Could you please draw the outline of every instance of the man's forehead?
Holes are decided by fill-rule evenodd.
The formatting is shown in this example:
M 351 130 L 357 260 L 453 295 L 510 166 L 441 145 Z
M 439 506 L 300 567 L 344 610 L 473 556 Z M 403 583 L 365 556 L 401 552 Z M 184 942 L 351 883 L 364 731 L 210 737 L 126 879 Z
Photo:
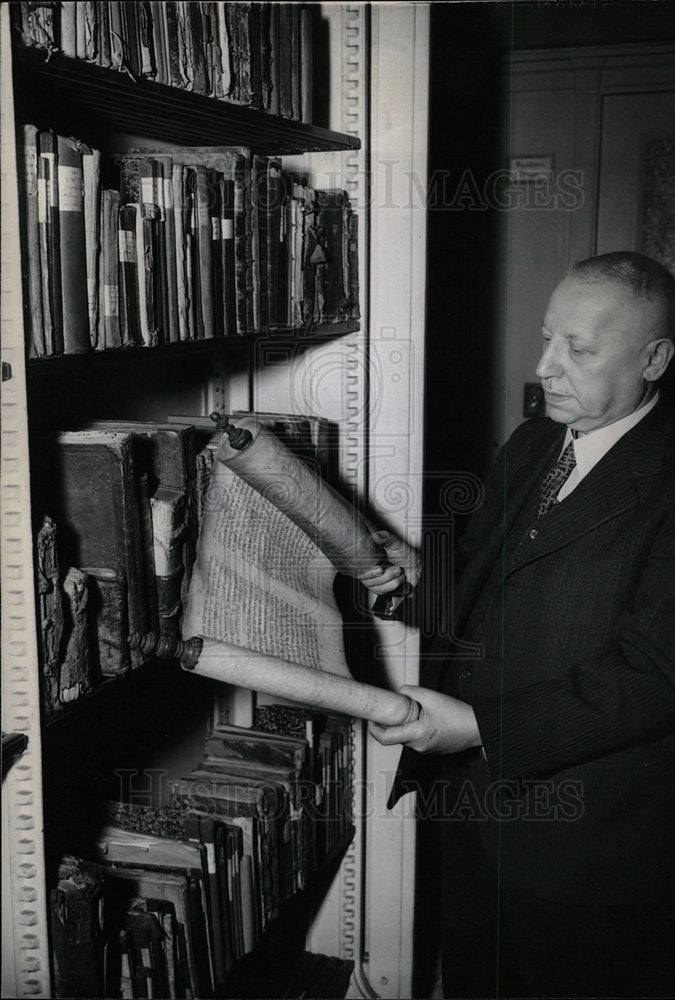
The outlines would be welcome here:
M 562 333 L 596 336 L 611 332 L 634 331 L 637 335 L 655 322 L 657 309 L 649 299 L 634 296 L 630 289 L 613 280 L 583 281 L 569 275 L 556 287 L 550 301 L 544 324 L 555 323 Z

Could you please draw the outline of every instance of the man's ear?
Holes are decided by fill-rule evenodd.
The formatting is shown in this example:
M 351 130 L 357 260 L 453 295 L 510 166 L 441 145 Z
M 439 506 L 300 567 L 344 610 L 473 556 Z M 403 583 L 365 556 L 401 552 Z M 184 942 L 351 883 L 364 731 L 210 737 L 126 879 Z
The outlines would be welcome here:
M 646 360 L 646 365 L 642 375 L 644 379 L 651 382 L 656 381 L 662 376 L 675 353 L 675 344 L 671 339 L 665 338 L 650 342 L 645 348 Z

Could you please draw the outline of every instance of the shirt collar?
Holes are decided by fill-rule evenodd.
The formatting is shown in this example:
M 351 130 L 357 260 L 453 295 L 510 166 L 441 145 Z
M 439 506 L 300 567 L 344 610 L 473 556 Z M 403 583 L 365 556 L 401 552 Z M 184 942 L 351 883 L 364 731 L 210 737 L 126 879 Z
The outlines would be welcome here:
M 655 406 L 659 398 L 658 391 L 651 399 L 626 416 L 610 424 L 581 435 L 575 440 L 569 427 L 564 438 L 563 450 L 567 447 L 570 441 L 574 441 L 574 452 L 578 470 L 581 478 L 587 474 L 590 470 L 613 446 L 623 436 L 643 419 Z

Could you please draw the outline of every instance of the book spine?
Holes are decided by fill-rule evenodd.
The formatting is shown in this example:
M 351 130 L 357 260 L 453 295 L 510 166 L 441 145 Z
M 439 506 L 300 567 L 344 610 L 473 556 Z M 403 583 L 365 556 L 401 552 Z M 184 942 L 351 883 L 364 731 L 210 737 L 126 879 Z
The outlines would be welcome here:
M 101 206 L 100 185 L 101 153 L 97 150 L 91 150 L 84 147 L 82 151 L 82 165 L 84 200 L 84 220 L 89 338 L 91 346 L 98 346 L 99 313 L 101 306 L 99 299 L 100 289 L 99 260 L 101 253 Z
M 271 65 L 271 32 L 272 4 L 260 4 L 258 10 L 259 21 L 256 42 L 259 49 L 260 73 L 260 106 L 262 110 L 269 113 L 271 109 L 272 74 Z
M 89 606 L 94 644 L 94 651 L 100 673 L 103 677 L 120 676 L 126 674 L 130 668 L 127 589 L 124 576 L 112 569 L 93 567 L 83 567 L 84 571 L 89 579 Z
M 217 25 L 218 48 L 220 53 L 220 79 L 216 81 L 216 96 L 221 99 L 228 100 L 233 83 L 231 57 L 231 42 L 228 32 L 226 9 L 226 3 L 215 3 L 214 8 Z
M 252 328 L 255 332 L 259 332 L 263 329 L 262 316 L 262 290 L 261 285 L 262 265 L 261 256 L 262 240 L 261 223 L 264 213 L 264 193 L 262 189 L 261 178 L 263 157 L 253 155 L 250 173 L 250 219 L 251 247 L 250 262 L 252 317 Z
M 291 55 L 290 59 L 291 77 L 291 119 L 298 121 L 301 117 L 301 7 L 300 3 L 291 3 Z
M 112 69 L 119 71 L 123 68 L 126 62 L 126 49 L 122 7 L 124 0 L 111 0 L 108 5 L 109 9 L 110 37 L 110 64 Z
M 224 314 L 223 331 L 226 336 L 237 335 L 236 322 L 235 260 L 234 249 L 234 182 L 230 179 L 221 175 L 220 182 L 221 236 L 223 298 L 223 310 Z
M 219 892 L 216 853 L 214 838 L 214 821 L 187 814 L 184 821 L 186 837 L 190 841 L 204 845 L 205 857 L 207 896 L 207 903 L 209 916 L 208 925 L 213 982 L 216 987 L 225 982 L 226 970 L 223 956 L 221 902 Z
M 153 79 L 156 75 L 156 69 L 152 22 L 151 6 L 148 0 L 136 0 L 136 5 L 139 45 L 140 74 L 144 77 Z
M 133 78 L 138 78 L 141 74 L 140 39 L 137 15 L 137 3 L 125 0 L 120 3 L 122 23 L 122 36 L 124 43 L 125 64 Z
M 213 231 L 211 217 L 211 195 L 209 174 L 205 167 L 198 165 L 195 169 L 195 182 L 197 237 L 197 254 L 199 270 L 199 283 L 202 321 L 201 336 L 208 339 L 214 338 L 214 309 L 213 286 L 214 259 L 213 254 Z
M 280 4 L 274 4 L 265 5 L 269 15 L 269 113 L 276 116 L 280 115 L 280 67 L 279 12 Z
M 97 4 L 98 16 L 98 64 L 109 69 L 112 65 L 111 42 L 110 13 L 110 4 L 107 2 L 100 2 Z
M 180 341 L 185 341 L 189 339 L 186 259 L 186 245 L 184 195 L 185 187 L 184 168 L 179 164 L 174 163 L 172 171 L 172 189 L 175 245 L 177 314 L 178 326 L 178 336 Z
M 263 92 L 261 40 L 261 12 L 264 5 L 252 2 L 249 6 L 248 29 L 248 43 L 250 55 L 250 68 L 251 106 L 262 110 L 263 102 Z
M 208 94 L 209 89 L 202 33 L 202 18 L 199 2 L 191 2 L 186 5 L 187 11 L 187 23 L 191 45 L 193 76 L 191 89 L 195 92 L 201 94 Z
M 167 29 L 168 69 L 168 82 L 171 86 L 178 87 L 182 87 L 182 79 L 180 69 L 179 40 L 179 34 L 177 4 L 171 0 L 163 4 L 165 12 Z
M 113 190 L 103 191 L 102 206 L 102 242 L 101 255 L 103 263 L 102 272 L 102 280 L 99 291 L 102 299 L 100 306 L 100 314 L 103 320 L 103 344 L 98 344 L 109 350 L 123 346 L 120 325 L 120 301 L 119 278 L 120 269 L 118 236 L 120 221 L 119 193 Z
M 186 284 L 187 292 L 189 340 L 203 339 L 202 302 L 200 283 L 199 232 L 197 198 L 197 171 L 192 167 L 186 167 L 185 171 L 184 204 L 184 223 L 186 238 Z
M 161 343 L 170 342 L 169 325 L 169 287 L 167 255 L 167 233 L 164 176 L 164 166 L 162 162 L 154 159 L 150 161 L 152 179 L 152 193 L 155 216 L 153 227 L 154 239 L 153 249 L 155 282 L 154 288 L 156 307 L 156 321 L 159 333 L 159 339 Z
M 150 9 L 153 48 L 155 56 L 156 72 L 155 79 L 166 86 L 170 84 L 168 61 L 168 26 L 166 4 L 157 0 L 151 0 L 149 5 Z
M 224 287 L 222 235 L 222 206 L 221 202 L 222 192 L 222 176 L 218 171 L 208 170 L 210 196 L 209 201 L 209 209 L 211 229 L 212 253 L 212 279 L 214 326 L 213 335 L 221 338 L 224 334 Z
M 62 293 L 61 288 L 60 235 L 59 230 L 60 219 L 59 210 L 57 141 L 55 135 L 52 131 L 40 132 L 39 140 L 40 146 L 40 162 L 41 176 L 45 178 L 46 204 L 46 215 L 45 228 L 47 259 L 47 281 L 43 288 L 48 287 L 49 305 L 49 314 L 51 318 L 51 348 L 48 353 L 58 355 L 64 354 Z
M 76 2 L 76 54 L 78 58 L 85 59 L 86 47 L 85 12 L 85 2 Z
M 154 213 L 144 205 L 134 205 L 136 212 L 136 270 L 141 337 L 143 345 L 147 347 L 156 347 L 159 339 L 155 319 L 155 277 L 153 253 L 154 231 L 153 222 Z
M 138 205 L 120 206 L 119 219 L 119 286 L 120 330 L 123 346 L 133 346 L 141 343 L 139 307 L 137 285 L 136 213 Z
M 300 66 L 301 70 L 300 91 L 300 118 L 302 122 L 310 124 L 313 120 L 313 9 L 310 4 L 304 3 L 301 8 L 300 16 L 301 20 Z
M 25 125 L 23 131 L 23 172 L 22 203 L 24 224 L 21 229 L 22 249 L 22 259 L 24 267 L 24 285 L 27 293 L 24 297 L 26 331 L 29 347 L 29 357 L 34 358 L 44 357 L 47 353 L 46 348 L 43 312 L 40 249 L 40 215 L 38 199 L 38 173 L 37 128 L 32 125 Z
M 250 261 L 247 216 L 247 200 L 246 167 L 243 157 L 237 157 L 234 175 L 234 251 L 235 273 L 236 323 L 237 335 L 244 335 L 253 330 L 250 325 L 247 305 L 248 297 L 248 285 L 247 276 Z
M 349 297 L 349 313 L 350 319 L 355 320 L 360 318 L 359 298 L 360 298 L 358 257 L 358 216 L 355 212 L 351 212 L 349 216 L 349 288 L 350 292 Z
M 61 7 L 60 36 L 60 46 L 63 54 L 73 58 L 77 56 L 77 26 L 76 3 L 71 0 L 63 0 Z
M 50 166 L 48 160 L 39 155 L 37 162 L 37 203 L 38 225 L 38 240 L 42 325 L 45 355 L 50 355 L 54 353 L 54 335 L 51 310 L 49 254 L 49 176 Z
M 150 631 L 154 620 L 150 616 L 147 600 L 146 570 L 144 550 L 145 536 L 141 522 L 141 511 L 139 504 L 138 484 L 132 448 L 130 444 L 122 449 L 120 459 L 122 536 L 124 549 L 123 557 L 126 570 L 127 586 L 129 631 L 138 635 L 145 635 Z M 147 657 L 137 648 L 133 648 L 130 653 L 132 669 L 140 666 Z
M 171 157 L 166 157 L 162 163 L 163 205 L 165 225 L 166 292 L 167 296 L 168 328 L 168 341 L 171 343 L 180 341 L 178 302 L 176 241 L 176 216 L 174 203 L 173 164 Z
M 98 23 L 98 10 L 99 4 L 93 0 L 89 0 L 79 5 L 83 9 L 84 53 L 85 61 L 96 62 L 98 55 L 98 34 L 99 30 Z
M 279 3 L 278 8 L 278 39 L 279 57 L 278 61 L 279 71 L 279 114 L 283 117 L 291 118 L 293 113 L 292 92 L 292 78 L 293 74 L 292 61 L 292 3 Z
M 89 314 L 86 291 L 87 285 L 87 273 L 85 239 L 82 157 L 75 141 L 58 135 L 58 190 L 61 286 L 62 290 L 63 346 L 65 354 L 85 353 L 90 349 L 89 328 Z

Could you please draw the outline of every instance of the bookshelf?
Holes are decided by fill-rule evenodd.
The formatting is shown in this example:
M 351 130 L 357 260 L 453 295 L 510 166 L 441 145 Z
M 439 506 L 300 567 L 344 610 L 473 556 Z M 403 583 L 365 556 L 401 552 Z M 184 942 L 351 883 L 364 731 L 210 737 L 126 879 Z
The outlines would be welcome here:
M 3 909 L 3 980 L 16 995 L 56 995 L 52 957 L 56 932 L 49 919 L 49 895 L 57 883 L 56 860 L 86 843 L 96 821 L 89 799 L 123 772 L 177 777 L 197 759 L 199 744 L 208 730 L 215 697 L 212 683 L 185 677 L 175 664 L 150 662 L 124 676 L 107 678 L 58 712 L 48 715 L 41 703 L 38 663 L 42 660 L 34 636 L 35 607 L 32 582 L 25 577 L 13 596 L 22 606 L 21 619 L 10 619 L 9 667 L 10 719 L 18 724 L 21 749 L 3 792 L 5 886 L 11 886 L 12 907 Z M 7 235 L 17 241 L 21 198 L 17 189 L 19 163 L 12 143 L 3 141 L 3 323 L 12 322 L 11 336 L 3 337 L 3 360 L 9 380 L 3 398 L 3 429 L 16 447 L 4 452 L 4 473 L 10 465 L 21 473 L 20 482 L 2 485 L 22 509 L 10 511 L 11 535 L 21 536 L 21 561 L 28 577 L 33 563 L 30 517 L 31 486 L 26 475 L 32 462 L 33 507 L 38 510 L 49 487 L 42 479 L 42 463 L 58 432 L 96 417 L 161 420 L 168 411 L 205 414 L 221 401 L 250 408 L 252 401 L 236 391 L 237 374 L 248 382 L 262 342 L 304 350 L 359 331 L 358 321 L 273 328 L 244 335 L 166 344 L 150 349 L 138 346 L 27 359 L 22 341 L 21 272 L 27 263 L 7 250 Z M 250 146 L 258 154 L 269 156 L 360 149 L 358 137 L 140 79 L 16 41 L 6 4 L 2 11 L 3 137 L 20 133 L 25 122 L 99 146 L 103 154 L 117 155 L 140 141 L 167 151 L 173 146 Z M 296 957 L 295 990 L 307 989 L 307 961 L 316 982 L 342 981 L 342 996 L 352 968 L 337 958 L 303 953 L 305 932 L 352 840 L 355 828 L 348 826 L 302 888 L 291 893 L 256 945 L 279 981 L 280 951 Z M 213 982 L 204 995 L 235 995 L 237 962 L 226 981 Z M 270 993 L 275 978 L 256 974 L 256 990 Z M 152 714 L 158 703 L 173 716 L 166 724 Z M 16 546 L 10 541 L 10 575 L 18 573 Z M 26 637 L 19 643 L 13 627 Z
M 48 919 L 49 845 L 60 818 L 48 793 L 53 776 L 64 777 L 86 730 L 91 745 L 113 738 L 127 681 L 111 680 L 46 727 L 41 719 L 28 455 L 39 431 L 91 417 L 161 420 L 168 414 L 258 409 L 323 414 L 340 425 L 339 471 L 346 486 L 386 514 L 386 521 L 406 535 L 407 521 L 383 505 L 376 490 L 389 475 L 419 475 L 424 314 L 424 226 L 410 199 L 409 175 L 424 176 L 427 12 L 422 5 L 344 4 L 320 5 L 330 36 L 330 63 L 322 66 L 330 103 L 327 130 L 164 87 L 55 54 L 50 56 L 12 43 L 7 3 L 2 8 L 2 186 L 2 350 L 3 372 L 2 417 L 3 727 L 28 739 L 3 781 L 3 994 L 10 996 L 53 996 Z M 276 329 L 267 334 L 27 360 L 23 324 L 16 147 L 6 140 L 20 120 L 80 137 L 111 155 L 142 145 L 249 143 L 266 155 L 288 155 L 291 168 L 316 175 L 318 185 L 343 187 L 360 207 L 359 270 L 362 287 L 360 321 L 314 328 Z M 352 747 L 361 811 L 307 894 L 295 902 L 303 908 L 305 940 L 293 943 L 296 960 L 283 968 L 265 955 L 258 968 L 278 974 L 276 981 L 255 979 L 247 994 L 340 995 L 353 968 L 350 996 L 410 996 L 414 830 L 386 816 L 386 777 L 395 766 L 396 751 L 385 753 L 368 742 L 363 726 L 353 728 Z M 191 691 L 173 708 L 169 767 L 179 770 L 195 755 L 210 718 L 211 692 L 187 676 Z M 404 640 L 382 636 L 388 662 L 382 673 L 390 687 L 416 682 L 414 638 Z M 170 665 L 149 664 L 130 683 L 147 697 L 167 682 Z M 377 191 L 382 163 L 401 167 L 404 187 L 396 204 Z M 168 766 L 153 754 L 163 748 L 158 745 L 148 750 L 147 767 Z M 246 995 L 246 986 L 232 982 L 233 995 Z
M 199 94 L 191 93 L 143 79 L 133 80 L 128 75 L 57 54 L 48 57 L 46 52 L 19 45 L 16 51 L 16 86 L 29 90 L 38 82 L 64 110 L 57 112 L 56 122 L 65 121 L 65 108 L 68 115 L 83 120 L 93 116 L 102 125 L 120 132 L 143 135 L 150 124 L 156 139 L 183 145 L 249 145 L 265 155 L 284 155 L 314 151 L 343 151 L 360 149 L 360 141 L 358 137 L 290 119 L 274 117 L 256 109 L 227 103 Z

